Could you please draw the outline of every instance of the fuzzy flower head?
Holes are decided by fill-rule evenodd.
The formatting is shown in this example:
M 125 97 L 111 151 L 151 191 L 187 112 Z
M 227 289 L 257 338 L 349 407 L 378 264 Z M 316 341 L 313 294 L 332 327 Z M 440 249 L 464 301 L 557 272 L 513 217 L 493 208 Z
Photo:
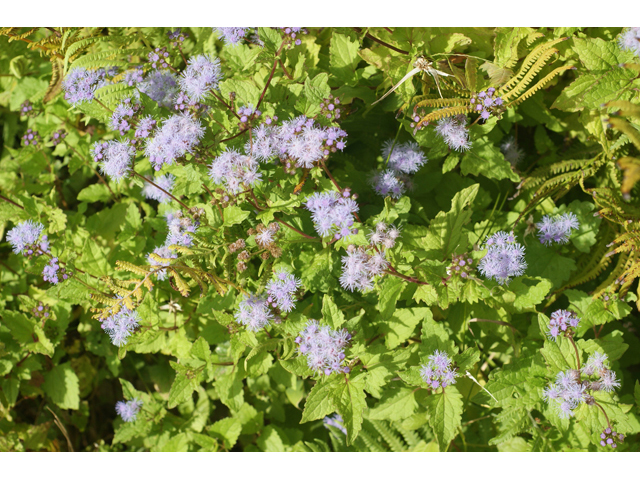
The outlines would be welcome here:
M 518 145 L 514 138 L 515 137 L 509 137 L 500 145 L 500 149 L 502 152 L 505 158 L 512 166 L 516 166 L 522 160 L 524 156 L 524 151 L 518 147 Z
M 189 59 L 187 67 L 180 78 L 179 83 L 181 90 L 193 100 L 200 101 L 204 99 L 209 91 L 216 89 L 222 77 L 220 67 L 220 61 L 207 55 L 198 55 Z
M 62 87 L 65 92 L 65 98 L 70 104 L 74 106 L 84 102 L 93 100 L 95 91 L 100 85 L 104 77 L 98 70 L 90 70 L 83 68 L 73 68 L 67 75 L 62 83 Z
M 252 332 L 256 332 L 264 328 L 270 324 L 270 321 L 274 319 L 274 315 L 270 307 L 266 296 L 244 295 L 234 315 L 237 322 L 245 326 Z
M 245 145 L 245 153 L 255 159 L 261 162 L 266 162 L 279 155 L 281 151 L 280 143 L 279 130 L 275 125 L 269 125 L 264 123 L 252 129 L 252 141 L 248 141 Z
M 470 104 L 474 112 L 480 115 L 480 118 L 485 121 L 489 119 L 491 115 L 499 116 L 505 109 L 503 105 L 503 99 L 495 94 L 495 88 L 491 87 L 486 90 L 473 95 L 470 100 Z
M 143 68 L 140 66 L 126 72 L 123 80 L 121 81 L 126 85 L 132 87 L 144 81 Z
M 65 268 L 59 265 L 59 259 L 54 256 L 44 268 L 42 273 L 44 280 L 50 282 L 48 283 L 56 284 L 69 278 L 69 276 L 66 272 Z
M 165 244 L 166 246 L 177 245 L 188 247 L 193 246 L 193 239 L 191 235 L 196 232 L 200 222 L 194 221 L 190 218 L 183 215 L 181 211 L 166 212 L 165 217 L 167 224 L 168 232 Z
M 614 431 L 609 427 L 608 427 L 603 430 L 600 436 L 600 446 L 607 447 L 612 449 L 616 449 L 618 445 L 617 444 L 624 441 L 625 437 L 622 433 L 618 433 Z
M 323 127 L 316 124 L 314 120 L 304 116 L 300 116 L 288 121 L 284 122 L 278 131 L 279 154 L 281 158 L 300 168 L 312 168 L 317 162 L 338 150 L 343 150 L 346 145 L 346 132 L 336 127 Z
M 527 265 L 524 259 L 525 251 L 523 246 L 515 241 L 514 233 L 508 233 L 501 231 L 491 236 L 485 243 L 485 248 L 487 248 L 487 253 L 480 262 L 479 267 L 480 272 L 487 278 L 496 280 L 501 285 L 508 284 L 511 279 L 523 274 Z
M 152 116 L 147 116 L 140 119 L 137 125 L 135 132 L 135 138 L 138 139 L 144 138 L 148 138 L 151 133 L 155 127 L 157 122 Z
M 227 45 L 234 46 L 234 47 L 240 44 L 243 39 L 250 33 L 253 28 L 251 27 L 213 27 L 213 32 L 218 34 L 220 39 Z
M 110 122 L 110 126 L 113 130 L 117 131 L 122 135 L 126 134 L 131 128 L 134 118 L 141 107 L 139 103 L 133 102 L 131 98 L 126 98 L 115 108 L 112 114 Z
M 327 326 L 320 326 L 319 322 L 315 320 L 310 320 L 305 329 L 301 331 L 295 341 L 298 345 L 300 353 L 306 355 L 309 368 L 321 374 L 330 375 L 333 373 L 348 373 L 351 368 L 343 365 L 346 356 L 344 350 L 351 340 L 351 336 L 346 329 L 334 330 Z
M 345 435 L 347 435 L 347 431 L 344 425 L 344 419 L 338 414 L 331 416 L 327 416 L 323 419 L 323 423 L 325 428 L 332 427 L 336 428 L 341 431 Z
M 93 148 L 94 160 L 102 160 L 101 168 L 102 172 L 107 175 L 116 182 L 120 182 L 124 178 L 132 171 L 131 167 L 132 161 L 135 155 L 135 149 L 131 144 L 127 137 L 119 141 L 111 140 L 107 142 L 94 144 Z
M 624 30 L 620 37 L 618 41 L 620 46 L 624 50 L 630 51 L 640 58 L 640 27 L 631 27 Z
M 574 415 L 573 411 L 580 403 L 584 403 L 588 401 L 590 397 L 586 392 L 587 388 L 580 380 L 580 372 L 576 370 L 566 370 L 568 371 L 558 373 L 555 383 L 548 385 L 543 392 L 543 399 L 548 403 L 554 406 L 556 412 L 560 418 L 568 418 Z
M 616 389 L 620 387 L 620 383 L 616 376 L 615 372 L 609 368 L 606 354 L 595 351 L 588 359 L 582 369 L 582 373 L 590 377 L 595 377 L 597 378 L 589 383 L 590 390 L 612 392 Z
M 204 129 L 199 120 L 193 118 L 184 112 L 183 114 L 174 115 L 166 119 L 161 128 L 157 130 L 155 136 L 147 141 L 145 153 L 149 158 L 150 163 L 154 166 L 155 170 L 160 170 L 164 164 L 171 165 L 175 160 L 193 151 L 193 148 L 197 145 L 204 134 Z
M 281 270 L 273 274 L 273 278 L 266 284 L 266 290 L 268 295 L 267 302 L 270 303 L 272 308 L 277 308 L 281 311 L 289 313 L 294 308 L 296 300 L 295 296 L 302 284 L 300 280 L 290 273 L 285 270 Z
M 115 408 L 117 413 L 121 417 L 123 421 L 127 422 L 131 422 L 135 421 L 138 413 L 143 404 L 142 400 L 133 399 L 126 402 L 122 401 L 118 401 Z
M 142 191 L 145 198 L 155 200 L 161 203 L 167 203 L 171 201 L 171 197 L 169 195 L 150 183 L 146 183 Z M 154 183 L 167 192 L 171 193 L 175 182 L 175 176 L 171 174 L 168 174 L 150 178 Z
M 127 344 L 128 339 L 138 326 L 141 319 L 137 311 L 131 310 L 124 305 L 118 312 L 102 320 L 101 325 L 102 329 L 110 336 L 113 345 L 120 347 Z
M 162 107 L 172 108 L 174 99 L 179 91 L 177 76 L 169 71 L 152 71 L 145 80 L 138 85 L 139 90 L 148 96 Z
M 209 175 L 213 182 L 218 185 L 224 185 L 229 192 L 234 194 L 238 193 L 248 186 L 252 187 L 261 181 L 262 174 L 259 172 L 257 160 L 256 162 L 252 156 L 243 155 L 232 147 L 221 154 L 212 161 L 209 170 Z
M 370 178 L 370 183 L 377 194 L 383 197 L 389 196 L 392 198 L 397 199 L 401 198 L 411 184 L 408 176 L 390 168 L 376 173 Z
M 147 257 L 148 263 L 153 266 L 167 266 L 171 264 L 171 259 L 174 259 L 178 257 L 177 253 L 169 249 L 168 246 L 162 246 L 154 249 L 153 256 L 150 253 Z M 164 269 L 155 272 L 156 278 L 161 281 L 167 278 L 167 271 Z
M 6 234 L 6 239 L 11 245 L 14 253 L 18 254 L 21 253 L 25 256 L 29 256 L 34 255 L 38 256 L 45 252 L 49 253 L 49 244 L 47 234 L 40 238 L 45 226 L 38 222 L 34 222 L 31 220 L 27 220 L 20 223 Z
M 350 197 L 350 192 L 346 189 L 342 195 L 334 191 L 317 192 L 310 196 L 305 203 L 305 208 L 311 212 L 315 229 L 321 236 L 326 237 L 331 235 L 336 239 L 344 238 L 357 233 L 357 229 L 352 228 L 355 221 L 354 213 L 358 212 L 359 208 L 355 200 Z
M 573 230 L 578 230 L 579 226 L 579 222 L 576 216 L 573 213 L 569 212 L 562 215 L 553 217 L 548 215 L 544 216 L 541 222 L 537 223 L 536 226 L 539 230 L 538 235 L 542 244 L 546 245 L 550 245 L 554 242 L 562 244 L 566 244 L 568 242 Z
M 556 310 L 551 314 L 549 326 L 549 330 L 547 334 L 549 338 L 555 341 L 559 335 L 569 336 L 573 336 L 574 333 L 580 322 L 580 318 L 577 317 L 575 313 L 565 310 Z
M 452 361 L 446 353 L 436 350 L 433 354 L 428 357 L 428 362 L 422 366 L 420 373 L 422 378 L 427 384 L 428 388 L 434 391 L 439 388 L 445 388 L 456 383 L 456 379 L 459 375 L 456 368 L 452 366 Z
M 444 118 L 439 121 L 435 129 L 437 134 L 441 136 L 448 147 L 456 151 L 466 151 L 470 149 L 472 143 L 469 139 L 469 133 L 466 124 L 467 120 L 465 115 L 458 115 L 457 116 Z
M 417 143 L 409 141 L 405 143 L 394 145 L 394 140 L 388 140 L 383 144 L 382 155 L 385 160 L 388 158 L 388 167 L 397 172 L 407 174 L 412 174 L 417 172 L 427 161 L 425 154 L 420 149 Z

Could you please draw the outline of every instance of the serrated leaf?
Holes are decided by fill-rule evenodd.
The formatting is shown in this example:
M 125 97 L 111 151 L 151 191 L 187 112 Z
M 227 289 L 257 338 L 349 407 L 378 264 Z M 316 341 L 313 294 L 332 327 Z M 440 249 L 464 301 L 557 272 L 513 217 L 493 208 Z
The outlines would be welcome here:
M 461 417 L 463 410 L 463 405 L 462 396 L 455 386 L 448 386 L 443 393 L 432 394 L 426 398 L 426 404 L 429 417 L 429 423 L 438 442 L 440 451 L 446 451 L 451 441 L 457 436 L 459 428 L 461 424 Z
M 344 381 L 343 378 L 333 374 L 329 379 L 317 381 L 311 390 L 306 400 L 302 416 L 300 423 L 304 423 L 315 420 L 321 419 L 335 411 L 337 407 L 331 395 L 332 391 L 337 387 L 337 382 Z
M 44 374 L 44 381 L 42 388 L 52 401 L 60 408 L 78 410 L 80 405 L 79 388 L 79 380 L 76 374 L 71 367 L 70 363 L 66 363 L 55 366 L 51 371 Z
M 344 315 L 337 306 L 331 297 L 331 296 L 325 294 L 323 298 L 322 305 L 322 313 L 323 319 L 332 329 L 337 330 L 345 321 Z
M 401 421 L 413 414 L 418 405 L 415 398 L 414 389 L 404 387 L 396 389 L 391 389 L 386 391 L 376 406 L 369 411 L 369 419 L 374 420 L 380 420 Z
M 344 426 L 347 430 L 347 445 L 353 443 L 362 427 L 363 415 L 363 411 L 367 407 L 366 400 L 366 395 L 364 391 L 365 384 L 363 376 L 360 376 L 355 379 L 351 379 L 343 377 L 338 377 L 340 380 L 336 387 L 332 389 L 330 393 L 333 402 L 343 419 Z

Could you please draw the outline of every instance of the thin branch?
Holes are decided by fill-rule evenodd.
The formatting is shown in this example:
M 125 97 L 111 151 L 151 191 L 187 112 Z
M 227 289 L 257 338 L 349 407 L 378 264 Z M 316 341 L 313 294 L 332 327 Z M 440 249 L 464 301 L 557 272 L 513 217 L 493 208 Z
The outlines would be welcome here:
M 190 214 L 191 209 L 177 198 L 173 195 L 149 179 L 145 177 L 134 171 L 133 170 L 133 174 L 138 177 L 147 182 L 153 186 L 157 188 L 166 194 L 181 205 L 182 207 L 186 209 L 188 214 Z
M 410 53 L 408 52 L 398 48 L 391 45 L 375 37 L 367 32 L 365 36 L 373 41 L 390 49 L 399 53 L 407 55 Z M 351 27 L 358 33 L 362 33 L 363 29 L 356 27 Z
M 288 72 L 285 67 L 281 59 L 279 57 L 278 61 L 280 65 L 282 70 L 286 77 L 290 80 L 294 79 L 293 78 Z
M 285 46 L 286 42 L 284 39 L 276 54 L 276 58 L 267 81 L 256 106 L 256 110 L 259 109 L 268 88 L 270 84 L 276 69 L 278 65 L 279 58 L 283 48 Z
M 6 197 L 2 195 L 0 195 L 0 199 L 1 199 L 18 207 L 19 208 L 24 210 L 25 208 L 22 206 L 13 201 Z
M 392 275 L 410 282 L 415 283 L 421 285 L 430 285 L 426 282 L 424 282 L 412 277 L 407 276 L 397 272 L 393 266 L 389 265 L 389 269 L 384 272 L 391 275 Z
M 579 353 L 576 345 L 572 337 L 568 337 L 574 348 L 576 356 L 577 364 L 577 370 L 580 371 L 581 369 L 581 365 Z

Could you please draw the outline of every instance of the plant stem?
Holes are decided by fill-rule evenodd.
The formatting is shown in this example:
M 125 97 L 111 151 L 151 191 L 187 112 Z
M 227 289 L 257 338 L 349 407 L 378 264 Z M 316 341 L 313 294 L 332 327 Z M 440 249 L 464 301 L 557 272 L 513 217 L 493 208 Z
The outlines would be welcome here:
M 430 285 L 426 282 L 424 282 L 412 277 L 407 276 L 402 274 L 398 272 L 397 271 L 393 266 L 389 265 L 388 270 L 385 271 L 385 273 L 398 277 L 410 282 L 422 285 Z
M 595 402 L 595 405 L 598 406 L 603 413 L 607 422 L 609 428 L 612 429 L 612 427 L 610 421 L 606 412 L 602 406 L 599 403 Z
M 274 216 L 274 220 L 275 220 L 282 225 L 296 232 L 304 237 L 308 239 L 320 241 L 317 237 L 306 234 L 298 229 L 278 218 Z
M 256 110 L 259 109 L 268 88 L 270 84 L 276 69 L 278 65 L 279 58 L 283 48 L 287 42 L 283 40 L 276 54 L 276 58 L 275 60 L 269 76 L 256 106 Z
M 0 195 L 0 199 L 12 204 L 23 210 L 25 209 L 24 207 L 20 205 L 6 197 L 2 195 Z
M 576 345 L 572 337 L 568 337 L 570 341 L 574 348 L 576 356 L 577 364 L 577 370 L 581 370 L 581 365 L 579 353 Z
M 375 37 L 367 32 L 365 36 L 371 40 L 392 50 L 402 54 L 408 55 L 410 53 L 408 52 L 398 48 L 391 45 Z M 358 27 L 352 27 L 357 33 L 361 33 L 362 31 L 363 30 Z
M 188 214 L 190 214 L 190 207 L 189 207 L 173 195 L 159 186 L 155 183 L 147 178 L 134 171 L 133 170 L 133 174 L 157 188 L 166 194 L 181 205 L 182 207 L 186 209 Z

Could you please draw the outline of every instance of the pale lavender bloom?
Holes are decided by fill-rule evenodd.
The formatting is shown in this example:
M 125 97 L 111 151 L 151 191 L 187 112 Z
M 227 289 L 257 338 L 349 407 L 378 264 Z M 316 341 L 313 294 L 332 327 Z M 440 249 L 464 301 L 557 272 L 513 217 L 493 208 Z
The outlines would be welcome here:
M 549 326 L 549 331 L 547 334 L 549 338 L 555 341 L 560 334 L 570 332 L 578 326 L 580 321 L 576 314 L 570 311 L 560 309 L 555 311 L 551 314 Z
M 240 192 L 244 186 L 253 186 L 261 180 L 261 174 L 258 170 L 258 164 L 251 156 L 243 155 L 235 149 L 230 148 L 213 160 L 209 170 L 209 175 L 213 182 L 218 185 L 224 185 L 228 191 L 234 194 Z
M 193 118 L 187 113 L 173 115 L 165 120 L 161 128 L 157 130 L 155 136 L 147 141 L 145 153 L 149 158 L 150 163 L 154 166 L 155 170 L 160 170 L 164 164 L 171 165 L 177 159 L 188 153 L 191 153 L 204 134 L 204 129 L 199 120 Z
M 224 41 L 224 43 L 228 45 L 235 46 L 239 45 L 243 38 L 248 35 L 252 28 L 253 27 L 213 27 L 214 33 L 218 33 L 220 39 Z
M 207 55 L 198 55 L 189 59 L 187 67 L 180 78 L 179 82 L 181 90 L 189 96 L 193 100 L 199 101 L 203 100 L 209 91 L 217 88 L 219 82 L 222 77 L 219 59 L 215 59 Z
M 266 288 L 268 296 L 267 301 L 272 307 L 277 308 L 284 312 L 290 312 L 295 305 L 295 295 L 302 284 L 300 280 L 285 270 L 281 270 L 275 273 L 273 278 L 267 283 Z
M 124 305 L 119 312 L 108 317 L 101 321 L 101 328 L 110 336 L 113 345 L 120 347 L 121 346 L 126 345 L 128 337 L 132 334 L 139 325 L 140 317 L 137 311 L 131 310 Z
M 374 174 L 370 181 L 376 193 L 381 196 L 385 197 L 388 195 L 395 199 L 399 199 L 405 193 L 407 186 L 402 175 L 391 169 L 387 169 Z
M 139 90 L 147 95 L 153 100 L 157 102 L 159 106 L 171 108 L 175 97 L 179 91 L 177 76 L 169 71 L 156 71 L 151 72 L 145 80 L 138 85 Z
M 166 222 L 167 220 L 168 233 L 165 244 L 166 246 L 177 245 L 188 247 L 192 246 L 193 240 L 191 234 L 196 232 L 199 225 L 198 222 L 193 223 L 190 218 L 183 216 L 182 211 L 170 211 L 165 214 Z
M 308 33 L 306 28 L 300 27 L 279 27 L 281 31 L 285 34 L 285 38 L 287 38 L 297 46 L 301 44 L 300 35 Z
M 347 435 L 347 431 L 344 425 L 344 419 L 338 414 L 336 414 L 331 417 L 327 416 L 323 419 L 323 423 L 326 427 L 331 426 L 336 428 L 340 430 L 343 434 Z
M 278 155 L 280 151 L 280 140 L 278 127 L 264 124 L 261 124 L 252 130 L 252 141 L 245 144 L 245 153 L 252 156 L 252 157 L 261 162 L 265 162 Z
M 154 249 L 153 253 L 161 258 L 167 260 L 162 260 L 158 261 L 154 259 L 149 255 L 147 257 L 148 263 L 153 266 L 167 266 L 171 264 L 171 261 L 168 259 L 174 259 L 178 257 L 177 253 L 171 250 L 165 245 Z M 161 281 L 167 278 L 167 270 L 165 269 L 155 272 L 156 278 Z
M 266 296 L 244 295 L 234 315 L 237 322 L 245 326 L 251 331 L 256 332 L 264 328 L 269 325 L 274 316 L 270 308 Z
M 321 193 L 317 192 L 310 196 L 305 203 L 305 207 L 312 213 L 312 218 L 316 231 L 323 237 L 333 234 L 334 238 L 339 239 L 356 233 L 355 229 L 351 228 L 355 222 L 355 218 L 353 214 L 359 210 L 357 203 L 351 198 L 347 198 L 334 191 L 326 191 Z
M 554 406 L 556 412 L 560 418 L 568 418 L 574 415 L 573 411 L 580 403 L 584 403 L 587 399 L 591 398 L 586 392 L 586 386 L 581 383 L 579 371 L 570 369 L 564 372 L 559 372 L 555 383 L 548 386 L 543 390 L 543 397 L 546 402 Z
M 104 77 L 99 71 L 93 70 L 89 70 L 80 67 L 72 69 L 67 75 L 62 83 L 62 86 L 65 92 L 65 99 L 74 106 L 84 102 L 93 100 L 95 91 L 99 86 Z
M 428 357 L 428 362 L 422 366 L 420 373 L 423 379 L 430 389 L 434 390 L 440 387 L 445 388 L 456 383 L 456 379 L 459 375 L 456 369 L 452 367 L 452 362 L 446 353 L 436 350 L 433 354 Z
M 640 56 L 640 27 L 630 27 L 623 31 L 618 41 L 621 48 L 625 50 L 633 52 L 636 56 Z
M 108 141 L 105 149 L 101 167 L 102 172 L 107 175 L 116 182 L 120 182 L 131 170 L 132 161 L 135 155 L 135 149 L 130 143 L 129 139 L 126 138 L 119 141 L 112 140 Z
M 450 148 L 459 151 L 465 151 L 471 149 L 471 142 L 469 139 L 469 133 L 466 127 L 466 116 L 462 115 L 458 115 L 454 117 L 449 117 L 439 120 L 438 124 L 435 130 L 443 139 Z
M 125 73 L 125 76 L 122 82 L 131 87 L 144 81 L 143 72 L 143 67 L 136 67 L 135 69 L 129 70 Z
M 615 372 L 611 370 L 607 370 L 603 372 L 603 373 L 600 379 L 602 385 L 602 389 L 607 392 L 612 392 L 615 388 L 619 388 L 621 384 L 616 378 Z
M 247 104 L 249 105 L 238 107 L 237 113 L 240 117 L 240 122 L 244 123 L 248 121 L 252 116 L 259 117 L 262 112 L 254 108 L 252 104 Z
M 519 148 L 517 143 L 513 137 L 509 137 L 499 146 L 506 160 L 511 164 L 515 166 L 521 161 L 524 156 L 523 150 Z
M 44 267 L 43 272 L 43 279 L 51 283 L 55 284 L 59 283 L 58 272 L 60 269 L 58 262 L 59 261 L 57 257 L 53 257 L 48 264 Z M 63 279 L 67 278 L 67 274 L 64 274 Z
M 553 217 L 548 215 L 544 216 L 541 222 L 537 223 L 536 225 L 539 231 L 538 235 L 540 239 L 540 242 L 546 245 L 550 245 L 554 242 L 563 244 L 568 242 L 573 230 L 577 230 L 579 227 L 579 223 L 577 218 L 573 213 L 569 212 L 562 215 Z
M 370 255 L 361 247 L 350 246 L 347 250 L 347 255 L 342 257 L 342 273 L 339 281 L 343 289 L 351 291 L 358 290 L 364 292 L 372 289 L 374 278 L 384 272 L 389 265 L 384 251 L 379 251 Z
M 135 421 L 138 413 L 143 404 L 141 400 L 133 399 L 127 402 L 121 401 L 117 402 L 115 407 L 116 411 L 123 421 L 127 422 L 131 422 Z
M 476 113 L 480 113 L 480 117 L 484 120 L 487 120 L 499 107 L 503 105 L 503 101 L 501 97 L 493 97 L 496 88 L 490 87 L 486 91 L 482 91 L 475 95 L 470 99 L 470 103 Z
M 146 199 L 152 199 L 157 201 L 160 203 L 167 203 L 171 201 L 171 197 L 161 190 L 147 182 L 142 191 L 142 192 Z M 175 180 L 175 176 L 171 174 L 166 174 L 154 178 L 150 177 L 147 177 L 164 190 L 171 194 Z
M 596 351 L 590 356 L 585 364 L 582 369 L 583 373 L 590 376 L 600 372 L 604 369 L 608 368 L 606 363 L 608 358 L 606 354 L 602 354 Z
M 117 130 L 122 136 L 131 129 L 131 123 L 135 114 L 139 108 L 139 105 L 132 103 L 131 98 L 126 98 L 114 109 L 110 121 L 110 126 L 113 130 Z
M 408 174 L 415 173 L 428 161 L 425 155 L 420 149 L 417 143 L 411 141 L 393 146 L 394 140 L 388 140 L 383 144 L 382 155 L 385 160 L 388 158 L 388 167 L 398 172 Z
M 348 373 L 351 369 L 343 364 L 346 357 L 344 350 L 351 339 L 351 336 L 345 328 L 337 331 L 332 329 L 328 326 L 320 326 L 316 320 L 310 320 L 307 324 L 305 330 L 301 331 L 295 341 L 299 345 L 299 352 L 307 356 L 307 363 L 310 368 L 321 374 L 329 375 L 333 373 Z
M 515 241 L 513 234 L 508 234 L 505 232 L 498 232 L 487 240 L 485 245 L 488 249 L 487 253 L 484 258 L 480 261 L 479 268 L 480 272 L 487 278 L 496 280 L 501 285 L 508 283 L 512 277 L 516 277 L 523 274 L 527 265 L 524 259 L 525 250 L 523 246 Z
M 343 150 L 346 145 L 345 138 L 348 133 L 336 127 L 324 127 L 316 125 L 314 120 L 303 115 L 282 123 L 278 131 L 278 144 L 280 156 L 289 158 L 294 161 L 296 166 L 302 168 L 312 168 L 318 161 L 339 150 Z
M 135 138 L 147 138 L 151 132 L 155 127 L 157 122 L 152 116 L 147 116 L 140 119 L 137 126 L 135 133 Z
M 22 253 L 25 255 L 30 255 L 34 253 L 39 254 L 43 251 L 48 252 L 48 239 L 46 235 L 43 237 L 43 241 L 38 245 L 39 238 L 44 229 L 44 224 L 34 222 L 31 220 L 27 220 L 18 224 L 6 234 L 6 239 L 12 246 L 14 254 Z

